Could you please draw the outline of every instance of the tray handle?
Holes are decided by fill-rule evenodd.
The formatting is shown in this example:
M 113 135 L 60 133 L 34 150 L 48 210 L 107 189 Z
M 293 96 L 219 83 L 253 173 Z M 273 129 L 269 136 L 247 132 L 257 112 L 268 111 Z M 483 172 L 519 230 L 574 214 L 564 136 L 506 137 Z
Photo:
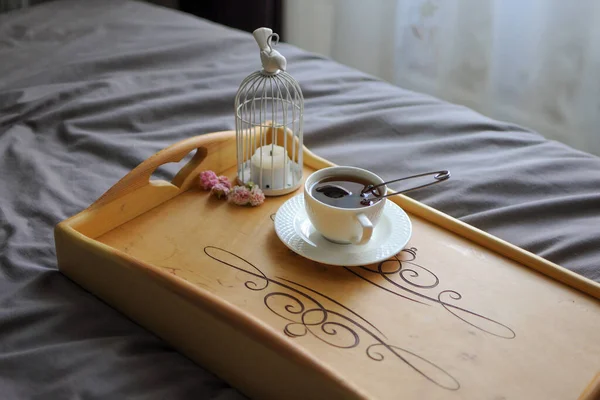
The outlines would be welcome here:
M 167 184 L 177 187 L 181 191 L 186 191 L 192 186 L 196 171 L 208 155 L 211 148 L 228 141 L 236 143 L 230 139 L 235 136 L 235 131 L 225 131 L 196 136 L 178 142 L 156 153 L 141 163 L 125 176 L 94 202 L 91 206 L 97 206 L 105 204 L 117 199 L 146 185 L 152 185 L 163 186 Z M 196 148 L 194 156 L 175 176 L 170 183 L 163 181 L 151 181 L 150 178 L 157 168 L 164 164 L 172 162 L 178 162 Z
M 600 399 L 600 373 L 599 371 L 581 394 L 578 400 L 596 400 Z

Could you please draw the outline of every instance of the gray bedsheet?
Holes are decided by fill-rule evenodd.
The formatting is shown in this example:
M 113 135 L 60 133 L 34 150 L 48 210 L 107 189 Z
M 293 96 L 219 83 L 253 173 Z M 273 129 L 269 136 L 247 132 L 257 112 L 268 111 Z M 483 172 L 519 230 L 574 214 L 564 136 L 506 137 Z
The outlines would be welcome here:
M 158 150 L 188 136 L 233 128 L 232 102 L 240 80 L 260 66 L 257 48 L 252 36 L 175 12 L 141 3 L 111 0 L 75 1 L 59 1 L 0 16 L 0 398 L 40 398 L 235 399 L 243 396 L 57 272 L 53 238 L 53 225 L 86 207 L 132 168 Z M 600 159 L 566 147 L 520 127 L 488 119 L 470 110 L 389 85 L 351 69 L 284 44 L 281 49 L 288 59 L 289 72 L 300 81 L 306 99 L 305 128 L 306 144 L 318 154 L 337 163 L 366 167 L 388 178 L 436 169 L 451 169 L 452 179 L 442 185 L 409 194 L 414 198 L 586 276 L 600 282 Z M 175 171 L 175 166 L 161 170 L 164 178 Z

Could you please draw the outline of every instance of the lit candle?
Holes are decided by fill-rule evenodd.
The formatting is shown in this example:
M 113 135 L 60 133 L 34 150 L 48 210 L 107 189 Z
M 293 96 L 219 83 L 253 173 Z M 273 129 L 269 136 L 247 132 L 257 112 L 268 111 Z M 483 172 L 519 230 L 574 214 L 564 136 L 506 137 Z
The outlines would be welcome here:
M 284 188 L 284 170 L 286 166 L 289 166 L 290 160 L 284 147 L 276 145 L 268 145 L 257 148 L 251 159 L 252 169 L 252 177 L 256 184 L 261 184 L 261 169 L 262 171 L 262 189 L 280 189 Z

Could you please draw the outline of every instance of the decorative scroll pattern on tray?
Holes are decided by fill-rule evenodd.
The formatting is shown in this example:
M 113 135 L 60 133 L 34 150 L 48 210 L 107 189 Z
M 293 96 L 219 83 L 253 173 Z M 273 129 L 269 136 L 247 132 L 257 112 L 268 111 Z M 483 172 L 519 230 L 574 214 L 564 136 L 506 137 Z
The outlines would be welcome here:
M 411 350 L 395 345 L 374 325 L 365 318 L 336 300 L 307 286 L 281 277 L 269 277 L 252 263 L 230 251 L 212 246 L 208 246 L 203 249 L 206 255 L 221 264 L 245 273 L 248 277 L 244 284 L 247 289 L 257 292 L 265 292 L 263 299 L 264 305 L 274 314 L 286 321 L 282 332 L 291 338 L 297 338 L 309 335 L 335 348 L 343 349 L 364 348 L 365 355 L 371 360 L 377 362 L 392 359 L 402 363 L 427 380 L 442 388 L 449 390 L 457 390 L 461 387 L 459 381 L 440 366 Z M 344 267 L 351 274 L 397 297 L 427 306 L 436 305 L 440 306 L 455 317 L 474 328 L 498 338 L 511 339 L 516 337 L 515 332 L 508 326 L 467 308 L 458 306 L 456 302 L 462 299 L 462 295 L 454 289 L 439 290 L 440 280 L 432 271 L 416 263 L 417 248 L 405 249 L 399 254 L 374 266 Z M 325 305 L 325 301 L 332 303 L 344 311 L 336 311 Z M 387 285 L 382 285 L 381 278 Z
M 388 260 L 379 263 L 376 267 L 364 266 L 357 268 L 343 267 L 348 271 L 358 277 L 396 296 L 415 302 L 423 304 L 438 304 L 457 318 L 477 329 L 497 337 L 505 339 L 512 339 L 516 337 L 515 332 L 508 326 L 471 310 L 459 306 L 452 302 L 462 300 L 462 295 L 455 290 L 443 290 L 434 294 L 440 283 L 439 278 L 430 270 L 416 263 L 417 248 L 403 249 L 400 254 L 408 258 L 402 258 L 397 255 Z M 393 289 L 387 288 L 376 282 L 373 277 L 378 276 L 384 279 Z M 431 295 L 421 293 L 430 291 L 435 292 Z
M 266 307 L 273 313 L 287 321 L 283 331 L 288 336 L 294 338 L 310 335 L 327 344 L 342 349 L 356 348 L 365 343 L 365 355 L 373 361 L 383 361 L 389 356 L 405 364 L 417 373 L 440 387 L 450 390 L 460 389 L 459 381 L 442 368 L 431 361 L 405 348 L 390 344 L 383 334 L 371 323 L 363 317 L 330 297 L 293 281 L 282 278 L 272 278 L 267 276 L 255 265 L 233 253 L 217 247 L 208 246 L 203 249 L 207 256 L 227 266 L 248 274 L 248 279 L 244 284 L 247 289 L 254 291 L 266 291 L 263 300 Z M 323 299 L 329 300 L 344 310 L 344 314 L 323 306 Z

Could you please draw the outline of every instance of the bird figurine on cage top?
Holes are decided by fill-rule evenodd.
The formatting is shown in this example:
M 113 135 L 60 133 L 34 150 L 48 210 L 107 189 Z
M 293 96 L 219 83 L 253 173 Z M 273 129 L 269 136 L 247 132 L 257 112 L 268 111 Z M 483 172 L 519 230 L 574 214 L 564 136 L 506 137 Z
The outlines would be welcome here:
M 272 47 L 272 39 L 276 37 L 276 44 L 278 41 L 278 35 L 268 28 L 260 28 L 254 31 L 253 35 L 259 46 L 260 50 L 260 57 L 264 70 L 269 73 L 276 73 L 278 70 L 285 71 L 287 63 L 285 57 Z
M 237 152 L 237 178 L 240 184 L 247 184 L 251 182 L 259 186 L 266 196 L 274 196 L 286 194 L 295 190 L 301 185 L 303 173 L 303 96 L 298 82 L 286 71 L 287 65 L 286 58 L 273 47 L 279 43 L 279 36 L 267 27 L 254 30 L 253 35 L 259 47 L 262 69 L 251 74 L 243 80 L 235 97 L 236 144 Z

